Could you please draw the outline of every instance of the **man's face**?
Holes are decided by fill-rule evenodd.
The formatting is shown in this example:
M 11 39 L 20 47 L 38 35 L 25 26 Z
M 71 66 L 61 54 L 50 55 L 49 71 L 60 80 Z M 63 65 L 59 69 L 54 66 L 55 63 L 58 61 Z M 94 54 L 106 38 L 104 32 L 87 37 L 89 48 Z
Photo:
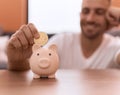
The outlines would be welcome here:
M 104 33 L 107 28 L 106 13 L 109 7 L 109 1 L 107 0 L 83 0 L 82 7 L 81 15 L 80 16 L 81 20 L 80 21 L 82 32 L 84 36 L 90 39 L 93 39 Z

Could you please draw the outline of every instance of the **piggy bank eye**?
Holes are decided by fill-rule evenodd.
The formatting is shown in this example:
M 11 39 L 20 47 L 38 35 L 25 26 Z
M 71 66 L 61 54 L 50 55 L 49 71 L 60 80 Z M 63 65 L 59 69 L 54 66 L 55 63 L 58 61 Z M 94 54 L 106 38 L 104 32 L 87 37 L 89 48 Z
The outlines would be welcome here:
M 39 53 L 37 53 L 37 56 L 39 56 Z
M 49 56 L 51 56 L 51 53 L 49 53 Z

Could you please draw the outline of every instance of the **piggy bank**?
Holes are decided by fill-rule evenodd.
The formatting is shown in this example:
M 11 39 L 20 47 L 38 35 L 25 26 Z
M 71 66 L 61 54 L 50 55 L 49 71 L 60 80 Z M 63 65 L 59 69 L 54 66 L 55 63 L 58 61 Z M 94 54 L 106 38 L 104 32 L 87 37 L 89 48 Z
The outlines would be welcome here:
M 47 48 L 41 47 L 40 45 L 36 44 L 34 44 L 32 48 L 33 53 L 32 54 L 29 60 L 30 66 L 31 69 L 34 74 L 34 78 L 48 77 L 49 78 L 55 78 L 55 73 L 57 70 L 59 66 L 59 58 L 57 52 L 57 46 L 53 44 Z

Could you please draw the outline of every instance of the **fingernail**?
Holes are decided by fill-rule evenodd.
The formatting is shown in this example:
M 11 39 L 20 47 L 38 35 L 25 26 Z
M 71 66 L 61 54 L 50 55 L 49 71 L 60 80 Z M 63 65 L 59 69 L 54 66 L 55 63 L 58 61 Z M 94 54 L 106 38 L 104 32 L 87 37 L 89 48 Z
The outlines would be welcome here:
M 35 38 L 39 38 L 40 37 L 39 33 L 37 33 L 33 36 L 35 36 Z

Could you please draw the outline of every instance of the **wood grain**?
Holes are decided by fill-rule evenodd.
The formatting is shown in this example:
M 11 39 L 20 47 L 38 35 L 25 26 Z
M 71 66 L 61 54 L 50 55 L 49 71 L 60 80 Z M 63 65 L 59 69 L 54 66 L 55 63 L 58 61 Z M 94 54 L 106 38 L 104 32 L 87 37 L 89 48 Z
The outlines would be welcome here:
M 31 71 L 17 72 L 9 71 L 5 70 L 1 70 L 0 73 L 0 94 L 3 95 L 42 95 L 120 95 L 120 71 L 118 70 L 80 70 L 58 70 L 56 73 L 56 78 L 54 79 L 33 79 L 33 74 Z

